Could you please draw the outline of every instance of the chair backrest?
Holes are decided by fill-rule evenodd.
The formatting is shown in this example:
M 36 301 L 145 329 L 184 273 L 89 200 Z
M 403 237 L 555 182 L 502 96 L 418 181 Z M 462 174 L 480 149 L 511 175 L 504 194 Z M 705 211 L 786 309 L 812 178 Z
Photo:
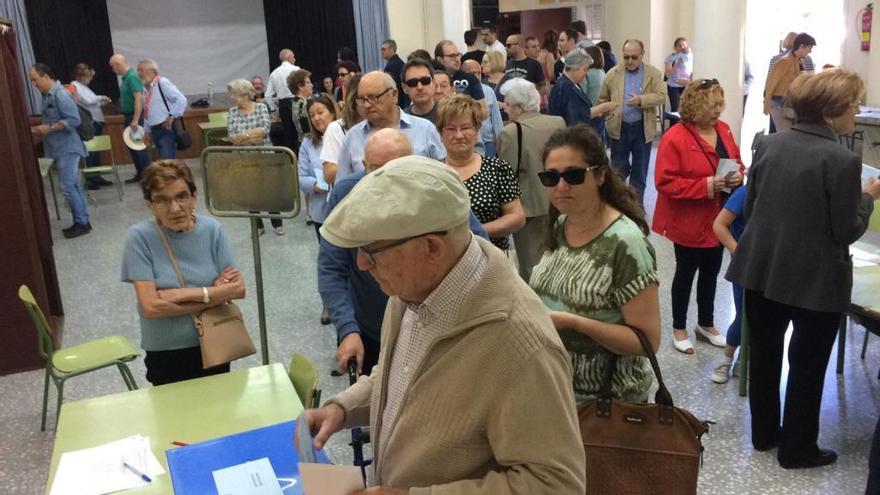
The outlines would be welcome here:
M 112 144 L 111 139 L 109 135 L 98 135 L 84 143 L 87 151 L 92 152 L 108 151 L 112 151 Z
M 19 299 L 23 302 L 35 325 L 38 331 L 38 346 L 39 352 L 44 359 L 49 359 L 54 352 L 53 331 L 44 314 L 36 302 L 32 293 L 26 285 L 21 285 L 18 293 Z
M 880 200 L 876 200 L 874 203 L 874 210 L 871 215 L 869 219 L 869 223 L 868 230 L 876 232 L 880 232 Z
M 228 112 L 216 112 L 208 114 L 208 121 L 212 123 L 224 123 L 224 124 L 228 122 Z
M 318 375 L 317 370 L 313 363 L 306 357 L 295 352 L 292 357 L 288 372 L 291 381 L 301 401 L 304 408 L 318 407 L 313 403 L 319 401 L 320 393 L 318 389 Z

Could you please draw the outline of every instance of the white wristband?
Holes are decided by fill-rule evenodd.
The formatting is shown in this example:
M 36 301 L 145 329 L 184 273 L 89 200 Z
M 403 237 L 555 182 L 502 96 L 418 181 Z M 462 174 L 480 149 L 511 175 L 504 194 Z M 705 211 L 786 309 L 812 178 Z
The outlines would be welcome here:
M 203 303 L 206 304 L 210 303 L 210 300 L 208 291 L 207 287 L 202 287 L 203 297 Z

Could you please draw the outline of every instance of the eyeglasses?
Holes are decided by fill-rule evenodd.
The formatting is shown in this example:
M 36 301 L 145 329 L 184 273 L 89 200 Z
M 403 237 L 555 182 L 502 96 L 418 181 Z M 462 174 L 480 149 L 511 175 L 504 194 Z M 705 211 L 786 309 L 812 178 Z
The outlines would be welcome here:
M 718 80 L 714 78 L 712 79 L 705 79 L 700 83 L 699 88 L 700 90 L 704 90 L 709 89 L 714 86 L 720 84 Z
M 368 261 L 371 266 L 376 266 L 379 264 L 375 258 L 375 255 L 381 252 L 404 244 L 412 240 L 429 235 L 446 235 L 447 231 L 442 231 L 430 232 L 393 241 L 387 244 L 372 248 L 364 246 L 359 247 L 359 251 L 363 252 Z
M 564 179 L 567 184 L 572 185 L 584 184 L 586 177 L 586 172 L 599 168 L 599 166 L 590 166 L 592 167 L 580 168 L 571 168 L 562 172 L 559 172 L 555 170 L 550 170 L 538 173 L 540 182 L 546 187 L 555 187 L 560 181 L 560 179 Z
M 423 86 L 428 86 L 432 83 L 433 79 L 429 76 L 421 76 L 423 77 L 407 79 L 408 80 L 404 81 L 405 85 L 411 88 L 415 88 L 419 83 Z
M 190 192 L 186 191 L 178 194 L 172 198 L 164 196 L 158 196 L 155 198 L 151 199 L 151 203 L 162 208 L 170 208 L 172 202 L 176 202 L 181 207 L 185 206 L 195 197 Z
M 469 134 L 475 131 L 477 127 L 471 126 L 457 127 L 451 126 L 441 128 L 443 132 L 452 135 L 456 135 L 460 132 L 463 134 Z
M 338 71 L 337 76 L 341 78 L 346 76 L 349 75 L 349 72 L 339 72 Z
M 354 99 L 361 104 L 365 104 L 368 102 L 372 105 L 374 105 L 387 93 L 394 88 L 389 87 L 380 93 L 376 95 L 359 96 Z
M 455 52 L 457 53 L 443 54 L 442 57 L 447 58 L 451 58 L 456 59 L 454 58 L 459 58 L 463 55 L 461 53 Z
M 626 60 L 636 60 L 640 58 L 642 56 L 640 55 L 623 55 L 623 59 Z

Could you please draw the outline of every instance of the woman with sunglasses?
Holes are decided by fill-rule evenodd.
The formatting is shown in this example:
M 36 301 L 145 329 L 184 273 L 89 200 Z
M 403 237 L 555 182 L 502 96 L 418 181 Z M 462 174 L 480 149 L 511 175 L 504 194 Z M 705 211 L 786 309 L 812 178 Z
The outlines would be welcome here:
M 649 229 L 637 196 L 610 167 L 604 145 L 592 129 L 582 124 L 555 132 L 543 149 L 544 171 L 538 174 L 541 182 L 547 189 L 551 204 L 545 239 L 547 249 L 532 273 L 530 284 L 550 311 L 550 316 L 571 358 L 575 399 L 579 403 L 596 397 L 611 357 L 618 355 L 612 389 L 614 397 L 637 402 L 646 401 L 652 377 L 638 339 L 627 326 L 637 327 L 644 332 L 655 350 L 660 346 L 660 323 L 656 258 L 654 250 L 647 239 Z
M 482 121 L 482 110 L 480 104 L 469 96 L 455 93 L 446 97 L 439 102 L 436 125 L 447 152 L 445 162 L 455 170 L 464 182 L 470 196 L 471 209 L 482 224 L 494 245 L 505 251 L 510 248 L 508 236 L 522 228 L 526 222 L 525 214 L 520 200 L 521 192 L 515 175 L 507 162 L 494 157 L 482 156 L 475 151 L 479 131 Z
M 719 118 L 724 106 L 724 92 L 716 79 L 696 79 L 688 85 L 681 96 L 680 109 L 681 121 L 665 133 L 658 149 L 655 166 L 655 180 L 657 196 L 652 229 L 674 243 L 676 267 L 671 289 L 673 321 L 673 344 L 676 350 L 691 355 L 695 352 L 687 332 L 687 313 L 693 280 L 699 271 L 697 290 L 698 322 L 694 330 L 696 338 L 704 340 L 717 347 L 725 347 L 727 341 L 714 326 L 714 305 L 717 277 L 721 266 L 724 249 L 713 230 L 713 224 L 731 190 L 741 185 L 745 171 L 736 142 L 728 124 Z M 718 174 L 722 159 L 736 161 L 736 170 Z

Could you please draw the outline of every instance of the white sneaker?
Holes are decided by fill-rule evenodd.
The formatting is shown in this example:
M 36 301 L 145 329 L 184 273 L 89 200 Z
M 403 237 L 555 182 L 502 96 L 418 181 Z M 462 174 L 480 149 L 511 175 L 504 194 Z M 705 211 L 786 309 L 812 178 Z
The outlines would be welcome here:
M 731 360 L 726 359 L 716 367 L 710 377 L 711 381 L 718 384 L 723 384 L 728 382 L 729 378 L 730 370 L 733 364 Z
M 281 226 L 277 227 L 274 230 L 275 235 L 280 236 L 284 236 L 286 233 L 285 229 Z

